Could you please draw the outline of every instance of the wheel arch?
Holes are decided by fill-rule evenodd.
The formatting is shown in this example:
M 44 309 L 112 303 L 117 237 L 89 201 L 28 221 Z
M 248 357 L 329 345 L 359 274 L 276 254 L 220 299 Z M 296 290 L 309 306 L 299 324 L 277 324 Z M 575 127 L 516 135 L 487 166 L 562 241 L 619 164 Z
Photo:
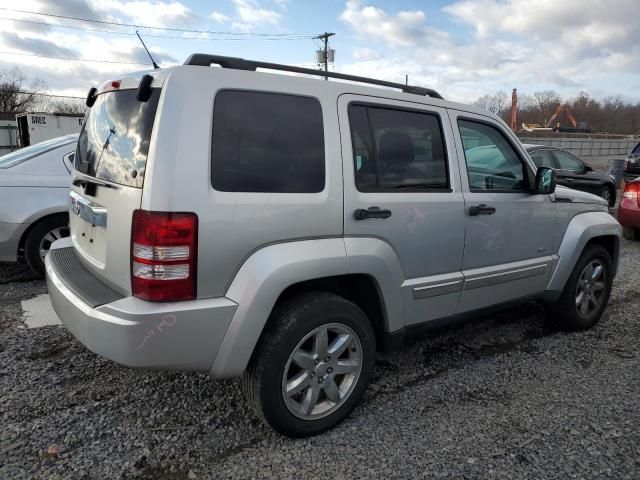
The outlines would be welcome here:
M 387 271 L 387 279 L 380 279 L 381 266 L 372 264 L 368 269 L 363 269 L 362 265 L 348 257 L 344 238 L 340 237 L 275 244 L 265 247 L 252 254 L 238 271 L 225 296 L 239 305 L 237 309 L 210 371 L 211 376 L 218 378 L 227 378 L 241 375 L 246 368 L 265 328 L 273 310 L 277 304 L 303 291 L 328 291 L 348 299 L 363 309 L 372 323 L 377 338 L 397 322 L 404 322 L 400 288 L 401 280 L 396 285 L 396 293 L 390 290 L 390 277 L 398 272 Z M 370 301 L 375 294 L 374 301 Z
M 558 261 L 547 287 L 547 291 L 562 291 L 575 265 L 587 246 L 591 244 L 598 244 L 604 247 L 611 255 L 615 275 L 617 268 L 620 247 L 621 227 L 617 221 L 607 212 L 585 212 L 572 218 L 566 230 L 558 252 Z
M 24 231 L 21 236 L 18 243 L 18 256 L 22 256 L 24 252 L 25 243 L 29 235 L 33 230 L 36 226 L 47 220 L 58 216 L 62 217 L 62 216 L 66 217 L 68 222 L 68 212 L 64 211 L 54 211 L 38 217 L 34 220 L 32 220 L 28 227 Z

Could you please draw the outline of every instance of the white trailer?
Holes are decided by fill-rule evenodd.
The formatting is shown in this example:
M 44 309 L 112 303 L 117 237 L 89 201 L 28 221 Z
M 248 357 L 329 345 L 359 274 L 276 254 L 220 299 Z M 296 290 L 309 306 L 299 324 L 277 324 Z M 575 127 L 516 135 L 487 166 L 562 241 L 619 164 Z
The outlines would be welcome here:
M 0 118 L 0 156 L 11 152 L 19 148 L 17 134 L 17 129 L 16 124 L 14 120 L 7 120 Z
M 21 147 L 25 147 L 31 145 L 50 139 L 69 134 L 79 132 L 83 123 L 84 115 L 70 114 L 30 113 L 16 114 L 16 119 L 19 141 Z

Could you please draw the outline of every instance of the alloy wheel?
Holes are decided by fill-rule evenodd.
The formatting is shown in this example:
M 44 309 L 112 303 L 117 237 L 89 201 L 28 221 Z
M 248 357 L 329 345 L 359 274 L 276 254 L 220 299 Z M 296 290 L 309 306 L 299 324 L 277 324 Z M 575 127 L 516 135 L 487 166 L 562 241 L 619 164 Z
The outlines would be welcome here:
M 69 236 L 69 227 L 56 227 L 48 232 L 41 240 L 39 246 L 39 253 L 40 257 L 43 262 L 53 242 L 59 239 L 64 238 Z
M 606 272 L 604 264 L 599 259 L 592 259 L 584 268 L 579 278 L 575 296 L 576 309 L 579 316 L 585 319 L 592 317 L 598 310 L 602 304 L 605 296 Z
M 354 390 L 362 369 L 363 355 L 361 343 L 354 331 L 346 325 L 338 323 L 332 323 L 318 327 L 305 336 L 292 351 L 286 364 L 282 379 L 282 393 L 284 401 L 289 411 L 299 418 L 310 420 L 321 418 L 330 414 L 342 406 Z

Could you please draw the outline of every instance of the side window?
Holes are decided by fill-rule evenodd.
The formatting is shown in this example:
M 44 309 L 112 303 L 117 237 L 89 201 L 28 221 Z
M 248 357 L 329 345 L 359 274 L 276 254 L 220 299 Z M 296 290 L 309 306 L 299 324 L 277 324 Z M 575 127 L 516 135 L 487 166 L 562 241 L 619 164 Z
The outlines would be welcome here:
M 400 190 L 404 189 L 449 190 L 447 162 L 442 131 L 438 116 L 433 114 L 361 105 L 350 105 L 349 110 L 353 150 L 356 188 L 361 191 Z
M 530 157 L 534 162 L 537 167 L 542 167 L 555 168 L 552 156 L 549 150 L 538 150 L 530 153 Z
M 584 171 L 584 167 L 582 163 L 572 156 L 564 152 L 560 151 L 555 151 L 554 154 L 557 160 L 559 165 L 559 169 L 576 172 L 580 172 Z
M 526 180 L 525 166 L 516 152 L 500 131 L 494 127 L 483 123 L 466 120 L 459 120 L 458 124 L 464 150 L 470 189 L 484 191 L 522 191 L 526 189 Z
M 225 90 L 216 95 L 214 107 L 212 154 L 212 185 L 216 190 L 232 192 L 301 193 L 313 193 L 323 191 L 325 183 L 325 161 L 323 123 L 321 106 L 316 98 L 250 91 Z

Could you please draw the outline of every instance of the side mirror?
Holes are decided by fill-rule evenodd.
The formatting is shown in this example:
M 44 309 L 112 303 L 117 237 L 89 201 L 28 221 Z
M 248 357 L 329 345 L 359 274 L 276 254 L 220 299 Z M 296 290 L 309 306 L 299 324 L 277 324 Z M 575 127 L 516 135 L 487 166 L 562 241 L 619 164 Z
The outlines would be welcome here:
M 556 173 L 553 169 L 546 167 L 539 167 L 536 174 L 535 181 L 535 194 L 550 194 L 554 193 L 556 186 Z
M 593 167 L 592 166 L 588 164 L 584 164 L 584 170 L 585 172 L 589 172 L 593 171 Z

